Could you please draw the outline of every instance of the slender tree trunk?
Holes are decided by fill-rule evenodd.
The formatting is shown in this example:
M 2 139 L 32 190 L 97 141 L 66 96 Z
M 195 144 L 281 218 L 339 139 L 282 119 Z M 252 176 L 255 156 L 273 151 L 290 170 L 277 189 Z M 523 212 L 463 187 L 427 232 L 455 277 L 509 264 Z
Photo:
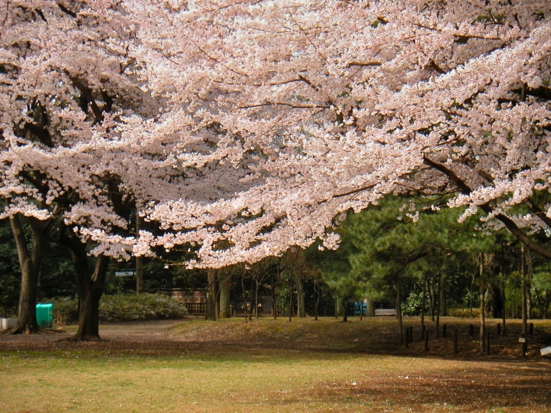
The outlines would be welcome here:
M 439 308 L 439 315 L 442 316 L 446 316 L 447 314 L 446 293 L 446 274 L 444 273 L 440 273 L 439 280 L 439 296 L 438 300 Z
M 217 307 L 216 302 L 217 304 L 216 283 L 216 270 L 212 269 L 208 269 L 207 272 L 208 284 L 207 307 L 206 315 L 205 319 L 216 321 L 217 319 Z
M 47 235 L 51 226 L 51 220 L 45 221 L 40 221 L 33 218 L 27 218 L 31 228 L 32 240 L 32 250 L 29 252 L 24 232 L 19 215 L 10 218 L 11 229 L 15 239 L 20 267 L 22 276 L 18 314 L 18 321 L 15 327 L 9 331 L 13 334 L 29 334 L 38 332 L 39 328 L 36 317 L 36 310 L 38 283 L 41 264 L 45 247 Z
M 319 307 L 320 295 L 320 291 L 319 286 L 316 281 L 314 284 L 314 289 L 316 293 L 315 313 L 315 321 L 318 321 Z
M 441 273 L 439 273 L 438 278 L 438 287 L 435 299 L 436 321 L 436 338 L 439 338 L 440 332 L 440 315 L 441 305 L 440 301 L 442 294 L 441 295 L 442 283 L 442 277 Z
M 289 280 L 289 314 L 288 321 L 291 322 L 292 320 L 292 315 L 293 297 L 293 292 L 291 280 Z
M 483 353 L 485 352 L 485 332 L 486 334 L 485 327 L 485 304 L 484 299 L 485 291 L 483 278 L 484 270 L 484 254 L 479 254 L 480 262 L 479 266 L 480 278 L 480 286 L 479 290 L 480 310 L 480 352 Z
M 532 298 L 531 289 L 533 274 L 531 255 L 531 250 L 525 248 L 524 252 L 525 260 L 525 277 L 526 281 L 525 285 L 526 297 L 526 318 L 531 320 L 532 316 Z
M 429 301 L 430 313 L 431 321 L 435 321 L 435 316 L 436 296 L 435 291 L 434 282 L 432 282 L 428 284 L 429 296 Z
M 501 306 L 503 330 L 503 336 L 507 335 L 506 326 L 506 286 L 504 270 L 504 258 L 505 260 L 504 251 L 504 245 L 503 238 L 500 237 L 501 250 L 500 259 L 500 272 L 501 278 L 500 282 L 501 292 Z
M 475 277 L 475 273 L 474 271 L 471 280 L 471 284 L 469 302 L 469 314 L 471 318 L 473 315 L 473 305 L 474 293 Z
M 346 298 L 343 298 L 341 303 L 343 315 L 343 322 L 347 322 L 348 320 L 348 310 L 347 306 L 348 302 L 348 297 L 344 297 Z
M 502 292 L 502 317 L 503 331 L 503 335 L 507 335 L 506 322 L 506 296 L 505 285 L 503 285 Z
M 427 281 L 425 278 L 423 281 L 422 304 L 421 313 L 421 327 L 422 329 L 425 325 L 425 309 L 426 305 L 427 285 Z
M 253 309 L 253 296 L 254 284 L 254 280 L 255 279 L 251 278 L 250 290 L 249 292 L 250 302 L 249 317 L 249 321 L 252 321 Z
M 527 337 L 527 330 L 528 308 L 527 292 L 526 267 L 526 253 L 525 248 L 523 244 L 521 244 L 521 272 L 522 282 L 521 286 L 522 304 L 522 332 L 525 338 Z
M 402 289 L 401 282 L 398 280 L 396 284 L 396 312 L 398 321 L 398 325 L 400 340 L 400 346 L 404 346 L 403 324 L 401 305 L 402 303 Z
M 249 318 L 248 314 L 247 297 L 247 293 L 245 287 L 245 279 L 244 281 L 245 276 L 243 273 L 242 278 L 242 282 L 243 300 L 244 314 L 245 318 L 245 322 L 247 323 Z
M 259 283 L 257 278 L 255 278 L 255 316 L 258 320 L 259 316 L 258 295 Z
M 135 274 L 136 278 L 136 294 L 143 294 L 143 256 L 139 256 L 135 258 L 136 260 Z M 139 231 L 141 227 L 142 218 L 139 215 L 137 210 L 136 212 L 136 236 L 139 237 Z
M 304 318 L 306 314 L 305 313 L 305 300 L 304 293 L 303 282 L 304 281 L 300 280 L 297 283 L 297 317 L 302 318 Z

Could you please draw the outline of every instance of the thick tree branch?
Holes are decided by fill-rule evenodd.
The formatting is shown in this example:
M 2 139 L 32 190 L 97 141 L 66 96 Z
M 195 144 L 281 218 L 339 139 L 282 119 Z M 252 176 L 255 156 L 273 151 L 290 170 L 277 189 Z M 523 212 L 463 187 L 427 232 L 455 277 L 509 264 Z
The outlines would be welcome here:
M 502 222 L 509 231 L 520 241 L 532 250 L 545 257 L 551 259 L 551 250 L 543 247 L 535 242 L 529 237 L 525 233 L 512 219 L 503 214 L 499 213 L 494 217 Z M 424 163 L 433 168 L 441 172 L 447 176 L 451 182 L 453 182 L 463 194 L 469 195 L 472 191 L 470 187 L 450 169 L 433 161 L 426 157 L 424 157 Z M 493 213 L 493 208 L 487 203 L 479 206 L 482 210 L 488 214 Z

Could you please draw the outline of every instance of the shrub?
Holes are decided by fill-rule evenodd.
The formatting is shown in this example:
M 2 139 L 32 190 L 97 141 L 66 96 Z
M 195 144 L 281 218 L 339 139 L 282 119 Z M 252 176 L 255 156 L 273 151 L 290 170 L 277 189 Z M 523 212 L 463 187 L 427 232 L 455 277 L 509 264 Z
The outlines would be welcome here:
M 78 300 L 67 297 L 62 297 L 49 300 L 42 300 L 42 302 L 47 302 L 53 304 L 53 315 L 55 324 L 64 324 L 78 320 Z
M 183 305 L 164 295 L 152 294 L 122 294 L 120 295 L 105 295 L 101 297 L 99 312 L 100 321 L 106 322 L 125 321 L 140 321 L 164 319 L 181 318 L 187 314 L 187 310 Z M 73 300 L 69 298 L 56 298 L 51 300 L 43 300 L 43 302 L 49 302 L 53 304 L 54 319 L 56 323 L 61 324 L 78 321 L 78 300 Z
M 448 315 L 452 317 L 460 317 L 464 318 L 475 317 L 479 317 L 480 315 L 480 309 L 478 308 L 473 308 L 472 311 L 470 309 L 466 308 L 452 308 L 447 310 Z

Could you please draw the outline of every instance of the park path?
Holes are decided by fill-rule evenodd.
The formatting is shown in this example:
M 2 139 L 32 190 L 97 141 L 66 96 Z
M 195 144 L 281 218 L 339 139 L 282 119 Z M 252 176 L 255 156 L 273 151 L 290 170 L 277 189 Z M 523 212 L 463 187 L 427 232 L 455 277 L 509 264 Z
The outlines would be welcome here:
M 100 337 L 106 341 L 123 341 L 140 342 L 162 340 L 167 341 L 171 341 L 170 331 L 172 327 L 182 322 L 182 320 L 161 320 L 159 321 L 152 321 L 113 323 L 100 324 Z M 0 347 L 12 345 L 17 342 L 23 345 L 31 345 L 32 343 L 45 345 L 57 342 L 73 335 L 76 331 L 76 326 L 69 326 L 67 327 L 55 327 L 54 332 L 29 335 L 20 335 L 0 334 Z

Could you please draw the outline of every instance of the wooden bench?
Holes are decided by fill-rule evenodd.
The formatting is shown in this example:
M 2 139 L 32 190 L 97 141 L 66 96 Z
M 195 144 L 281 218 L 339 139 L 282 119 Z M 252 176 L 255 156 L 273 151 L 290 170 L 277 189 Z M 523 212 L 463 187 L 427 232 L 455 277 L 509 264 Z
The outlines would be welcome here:
M 396 309 L 375 309 L 375 316 L 396 316 L 397 314 Z

